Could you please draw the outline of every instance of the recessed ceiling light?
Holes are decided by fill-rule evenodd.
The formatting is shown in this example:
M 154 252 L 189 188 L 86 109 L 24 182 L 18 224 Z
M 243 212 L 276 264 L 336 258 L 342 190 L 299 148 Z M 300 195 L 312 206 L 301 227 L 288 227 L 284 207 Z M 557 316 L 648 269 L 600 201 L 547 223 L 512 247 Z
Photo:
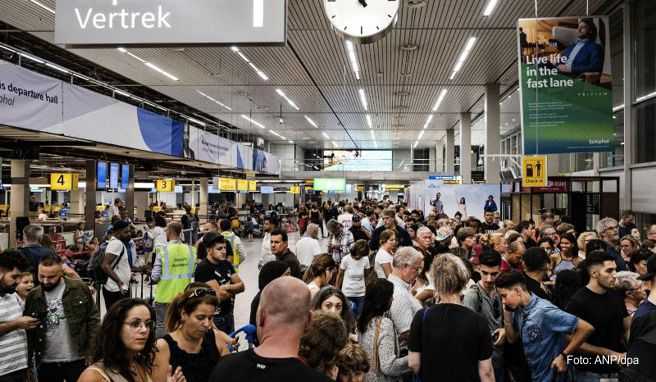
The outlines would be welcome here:
M 363 88 L 360 88 L 359 91 L 359 95 L 361 103 L 365 111 L 368 111 L 368 103 L 367 99 L 366 94 Z
M 483 16 L 490 16 L 493 12 L 497 5 L 499 0 L 488 0 L 488 2 L 483 12 Z
M 261 123 L 251 118 L 244 114 L 242 114 L 241 117 L 242 118 L 247 121 L 263 129 L 267 128 Z
M 464 64 L 472 50 L 477 40 L 476 36 L 471 36 L 467 41 L 456 62 L 452 71 L 450 78 L 452 81 L 456 75 L 462 68 Z

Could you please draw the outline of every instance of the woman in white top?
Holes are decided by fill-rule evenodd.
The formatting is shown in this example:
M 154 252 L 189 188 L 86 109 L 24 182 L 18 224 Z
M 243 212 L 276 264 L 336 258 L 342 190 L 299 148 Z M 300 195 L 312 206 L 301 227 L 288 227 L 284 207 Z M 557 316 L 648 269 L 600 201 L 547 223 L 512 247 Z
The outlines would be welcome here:
M 468 217 L 469 216 L 467 212 L 466 201 L 464 197 L 461 197 L 459 202 L 458 205 L 458 210 L 461 214 L 462 216 L 462 220 L 466 220 Z
M 380 247 L 375 256 L 374 269 L 378 277 L 386 279 L 392 271 L 393 254 L 395 253 L 397 246 L 397 242 L 396 231 L 387 229 L 380 234 Z
M 320 289 L 329 284 L 332 280 L 337 268 L 336 264 L 331 255 L 327 254 L 322 254 L 313 258 L 312 263 L 304 275 L 304 281 L 307 283 L 311 293 L 312 299 L 318 293 Z

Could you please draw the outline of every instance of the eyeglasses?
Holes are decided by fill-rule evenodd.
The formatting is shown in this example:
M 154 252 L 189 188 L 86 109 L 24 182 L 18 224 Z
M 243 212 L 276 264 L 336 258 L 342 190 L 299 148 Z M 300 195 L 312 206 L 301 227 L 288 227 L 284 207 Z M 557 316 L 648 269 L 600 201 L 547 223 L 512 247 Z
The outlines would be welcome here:
M 132 321 L 127 322 L 123 323 L 128 326 L 130 329 L 137 330 L 143 327 L 144 328 L 149 330 L 153 330 L 155 326 L 155 322 L 151 320 L 142 321 L 137 319 Z

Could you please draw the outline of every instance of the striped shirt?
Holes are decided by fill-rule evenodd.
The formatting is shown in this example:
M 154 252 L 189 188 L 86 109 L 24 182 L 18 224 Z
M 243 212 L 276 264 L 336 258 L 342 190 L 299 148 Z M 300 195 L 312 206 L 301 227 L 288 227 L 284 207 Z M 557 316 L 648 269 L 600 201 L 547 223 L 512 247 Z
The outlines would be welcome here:
M 25 330 L 15 330 L 0 336 L 0 376 L 6 375 L 27 368 L 27 338 Z M 23 309 L 19 301 L 19 297 L 15 293 L 0 296 L 0 322 L 7 322 L 15 320 L 23 315 Z

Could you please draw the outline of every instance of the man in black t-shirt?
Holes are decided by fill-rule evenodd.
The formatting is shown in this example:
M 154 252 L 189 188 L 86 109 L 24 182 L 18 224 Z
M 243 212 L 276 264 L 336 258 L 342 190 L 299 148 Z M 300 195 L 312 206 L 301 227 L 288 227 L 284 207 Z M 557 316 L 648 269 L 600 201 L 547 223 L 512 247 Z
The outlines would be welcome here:
M 358 214 L 353 214 L 352 221 L 352 227 L 348 230 L 352 233 L 354 242 L 362 239 L 368 241 L 371 239 L 370 234 L 362 227 L 361 218 Z
M 631 318 L 626 310 L 623 294 L 613 290 L 617 267 L 613 256 L 601 250 L 597 250 L 588 254 L 586 258 L 586 270 L 590 277 L 589 283 L 574 294 L 566 308 L 567 311 L 588 322 L 596 329 L 581 347 L 578 356 L 585 357 L 576 361 L 577 380 L 596 380 L 604 378 L 616 378 L 619 370 L 619 365 L 626 355 L 625 339 L 631 324 Z
M 494 222 L 495 217 L 495 213 L 491 211 L 486 211 L 484 215 L 484 221 L 481 225 L 480 229 L 482 233 L 492 233 L 498 231 L 500 228 L 498 224 Z
M 290 271 L 292 276 L 301 279 L 303 277 L 299 261 L 295 254 L 288 249 L 288 236 L 286 231 L 279 229 L 274 229 L 271 233 L 271 250 L 276 259 L 285 262 L 289 265 Z
M 234 331 L 234 305 L 235 295 L 244 291 L 244 284 L 235 270 L 231 262 L 227 260 L 226 245 L 226 241 L 223 236 L 214 232 L 210 232 L 205 234 L 202 240 L 204 245 L 207 249 L 207 258 L 199 263 L 194 274 L 195 281 L 205 283 L 213 289 L 214 289 L 220 301 L 220 304 L 214 317 L 214 323 L 218 329 L 228 334 Z
M 254 349 L 230 355 L 221 359 L 215 368 L 209 382 L 287 382 L 292 381 L 315 382 L 326 382 L 331 381 L 328 377 L 306 366 L 299 358 L 298 352 L 301 338 L 310 319 L 310 292 L 306 285 L 301 281 L 292 277 L 286 276 L 275 279 L 262 291 L 256 320 L 258 337 L 261 344 Z

